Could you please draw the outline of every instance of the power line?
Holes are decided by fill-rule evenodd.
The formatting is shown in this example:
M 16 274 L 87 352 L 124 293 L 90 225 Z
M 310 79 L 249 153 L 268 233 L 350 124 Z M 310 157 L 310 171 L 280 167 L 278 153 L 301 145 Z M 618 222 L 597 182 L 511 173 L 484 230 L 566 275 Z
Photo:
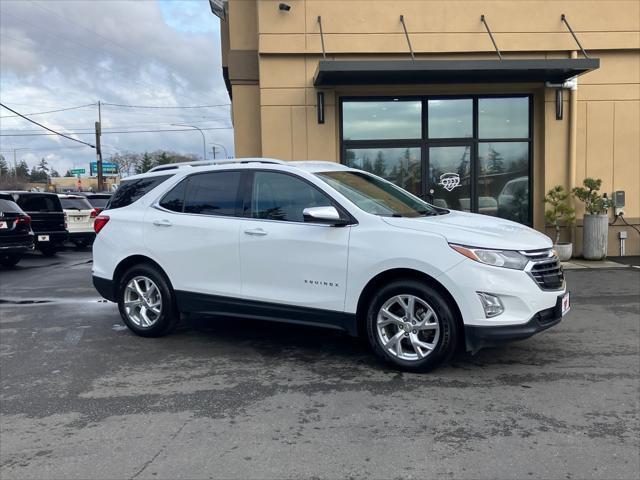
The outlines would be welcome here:
M 194 109 L 203 108 L 226 107 L 232 105 L 228 103 L 226 104 L 203 105 L 185 106 L 159 106 L 137 105 L 131 105 L 111 103 L 102 102 L 102 106 L 110 106 L 130 108 L 135 108 L 158 109 Z
M 20 148 L 20 150 L 39 151 L 44 151 L 55 150 L 76 149 L 85 148 L 85 146 L 70 146 L 66 147 L 50 147 L 34 148 L 28 147 Z M 6 149 L 0 148 L 0 152 L 11 152 L 15 149 L 8 148 Z
M 47 111 L 30 113 L 24 114 L 29 116 L 46 114 L 60 112 L 84 108 L 97 105 L 96 103 L 91 103 L 89 104 L 88 104 L 77 106 Z M 0 118 L 8 118 L 19 117 L 22 115 L 7 115 L 3 116 L 0 116 Z
M 86 142 L 76 139 L 62 133 L 56 131 L 39 123 L 12 109 L 1 103 L 0 102 L 0 106 L 23 118 L 24 119 L 41 127 L 44 129 L 49 131 L 56 135 L 61 136 L 68 139 L 88 146 L 95 149 L 95 146 Z
M 125 125 L 121 125 L 101 126 L 102 131 L 137 128 L 151 128 L 150 126 L 164 127 L 171 126 L 175 126 L 175 121 L 159 122 L 138 122 Z M 87 131 L 95 132 L 95 129 L 90 127 L 84 127 L 85 124 L 65 124 L 66 129 L 72 129 L 76 132 Z M 199 125 L 206 123 L 215 123 L 219 124 L 225 122 L 226 118 L 217 118 L 219 119 L 203 120 L 197 120 L 181 119 L 180 121 L 195 123 Z M 39 132 L 39 129 L 21 128 L 0 128 L 0 131 L 7 132 L 26 133 Z
M 109 134 L 117 134 L 140 133 L 170 132 L 181 132 L 186 131 L 190 132 L 195 131 L 192 129 L 158 129 L 154 130 L 140 130 L 118 131 L 102 131 L 102 135 Z M 11 137 L 34 136 L 49 136 L 53 134 L 41 133 L 31 133 L 27 134 L 0 134 L 0 137 Z M 232 129 L 235 127 L 206 127 L 200 129 L 205 131 L 214 130 Z M 92 132 L 69 132 L 70 135 L 94 135 Z

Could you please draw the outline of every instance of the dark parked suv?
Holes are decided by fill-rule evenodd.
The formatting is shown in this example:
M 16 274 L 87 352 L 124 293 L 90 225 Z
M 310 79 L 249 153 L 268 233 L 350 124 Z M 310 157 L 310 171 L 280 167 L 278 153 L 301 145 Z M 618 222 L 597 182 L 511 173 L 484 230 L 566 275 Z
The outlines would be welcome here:
M 86 197 L 90 204 L 95 209 L 97 214 L 101 213 L 102 210 L 104 210 L 112 195 L 109 193 L 80 192 L 79 192 L 70 192 L 70 194 L 79 195 Z
M 0 265 L 7 267 L 12 267 L 16 265 L 25 253 L 34 250 L 34 234 L 30 225 L 31 219 L 14 201 L 12 196 L 5 194 L 0 194 Z
M 56 194 L 39 192 L 6 192 L 11 195 L 20 208 L 26 212 L 31 218 L 31 226 L 36 236 L 36 248 L 40 250 L 44 255 L 48 256 L 53 255 L 61 248 L 63 243 L 67 240 L 68 234 L 66 227 L 65 215 L 60 200 Z

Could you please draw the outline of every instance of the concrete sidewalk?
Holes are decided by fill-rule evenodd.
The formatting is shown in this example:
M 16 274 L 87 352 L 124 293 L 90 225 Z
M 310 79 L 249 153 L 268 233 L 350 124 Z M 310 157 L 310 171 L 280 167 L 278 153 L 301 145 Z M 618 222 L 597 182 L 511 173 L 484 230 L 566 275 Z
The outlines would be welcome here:
M 563 267 L 565 270 L 574 269 L 584 269 L 593 268 L 597 269 L 608 268 L 631 268 L 629 267 L 638 268 L 631 265 L 623 264 L 608 260 L 593 261 L 582 259 L 576 258 L 566 262 L 562 262 Z

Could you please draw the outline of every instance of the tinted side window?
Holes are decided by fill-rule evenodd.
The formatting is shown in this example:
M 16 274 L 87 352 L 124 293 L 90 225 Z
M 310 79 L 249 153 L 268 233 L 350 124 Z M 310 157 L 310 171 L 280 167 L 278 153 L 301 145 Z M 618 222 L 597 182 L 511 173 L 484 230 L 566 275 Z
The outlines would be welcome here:
M 198 214 L 235 216 L 238 203 L 238 192 L 242 171 L 224 171 L 220 172 L 201 174 L 191 176 L 188 181 L 184 209 L 184 213 L 194 213 Z
M 184 206 L 184 199 L 188 180 L 182 181 L 168 192 L 162 199 L 160 202 L 160 206 L 166 209 L 177 212 L 183 212 Z
M 107 209 L 112 209 L 125 207 L 133 203 L 157 186 L 172 176 L 173 175 L 164 175 L 162 176 L 157 176 L 132 180 L 128 180 L 122 181 L 119 187 L 113 195 L 107 205 Z
M 304 222 L 303 210 L 310 207 L 331 206 L 332 202 L 329 198 L 313 186 L 302 180 L 290 175 L 273 172 L 255 172 L 252 196 L 252 217 L 255 218 L 297 222 Z
M 0 199 L 0 211 L 3 212 L 22 213 L 22 211 L 15 202 L 1 198 Z
M 25 194 L 25 195 L 20 194 L 16 202 L 25 212 L 62 212 L 62 208 L 59 200 L 57 196 L 51 195 Z

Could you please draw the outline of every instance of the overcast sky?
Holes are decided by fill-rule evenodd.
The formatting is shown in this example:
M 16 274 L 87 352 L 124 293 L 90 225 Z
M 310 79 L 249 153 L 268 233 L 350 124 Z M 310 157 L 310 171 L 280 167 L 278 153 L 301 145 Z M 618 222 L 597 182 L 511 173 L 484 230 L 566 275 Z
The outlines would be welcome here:
M 211 12 L 206 0 L 0 0 L 0 98 L 2 103 L 21 113 L 28 114 L 101 102 L 131 105 L 170 106 L 229 105 L 229 100 L 222 77 L 218 19 Z M 233 133 L 231 126 L 228 106 L 206 108 L 176 109 L 131 108 L 104 106 L 102 110 L 103 156 L 106 161 L 111 153 L 119 151 L 141 152 L 162 149 L 202 156 L 202 137 L 198 131 L 147 133 L 106 133 L 112 131 L 179 129 L 171 124 L 190 124 L 204 129 L 208 159 L 212 154 L 212 142 L 222 143 L 232 155 Z M 43 156 L 61 173 L 72 167 L 87 167 L 95 158 L 95 150 L 57 136 L 0 136 L 0 151 L 8 160 L 13 161 L 13 149 L 30 149 L 17 151 L 17 160 L 24 159 L 32 166 Z M 62 112 L 30 116 L 35 120 L 62 132 L 92 132 L 97 116 L 97 105 Z M 11 112 L 0 108 L 0 134 L 16 134 L 47 133 L 23 119 L 8 116 Z M 70 135 L 94 144 L 94 135 Z

